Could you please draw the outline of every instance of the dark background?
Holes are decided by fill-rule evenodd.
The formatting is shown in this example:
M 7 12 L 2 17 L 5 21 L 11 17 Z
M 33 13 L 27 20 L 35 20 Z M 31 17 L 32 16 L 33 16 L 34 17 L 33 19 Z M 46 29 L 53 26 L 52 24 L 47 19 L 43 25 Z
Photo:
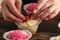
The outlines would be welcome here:
M 23 2 L 23 4 L 31 3 L 36 2 L 38 1 L 36 0 L 22 0 Z

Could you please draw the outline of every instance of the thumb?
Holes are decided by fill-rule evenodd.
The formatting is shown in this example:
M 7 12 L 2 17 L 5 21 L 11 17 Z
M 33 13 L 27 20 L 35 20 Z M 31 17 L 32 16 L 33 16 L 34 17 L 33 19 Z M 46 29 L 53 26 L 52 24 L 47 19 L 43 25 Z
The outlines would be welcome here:
M 41 9 L 45 4 L 48 0 L 38 0 L 37 2 L 37 6 L 36 7 L 33 11 L 33 13 L 35 13 Z

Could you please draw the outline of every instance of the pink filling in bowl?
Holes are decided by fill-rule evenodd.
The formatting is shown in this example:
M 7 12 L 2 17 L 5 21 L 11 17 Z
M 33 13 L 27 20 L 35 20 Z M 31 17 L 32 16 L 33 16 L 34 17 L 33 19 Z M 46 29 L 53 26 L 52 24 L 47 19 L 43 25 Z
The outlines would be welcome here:
M 37 4 L 35 3 L 30 3 L 25 5 L 24 6 L 24 10 L 28 13 L 32 13 Z
M 7 40 L 29 40 L 30 39 L 32 35 L 29 31 L 25 30 L 13 30 L 8 32 L 7 32 L 2 36 Z

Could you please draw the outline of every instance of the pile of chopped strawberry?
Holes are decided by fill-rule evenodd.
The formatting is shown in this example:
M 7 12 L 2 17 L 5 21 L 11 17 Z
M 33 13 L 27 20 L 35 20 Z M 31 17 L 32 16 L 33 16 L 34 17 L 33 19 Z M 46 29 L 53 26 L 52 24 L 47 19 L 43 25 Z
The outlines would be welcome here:
M 24 31 L 19 30 L 15 30 L 13 31 L 8 34 L 8 38 L 12 40 L 25 40 L 29 37 L 28 33 L 27 33 Z
M 30 3 L 30 5 L 28 5 L 26 9 L 27 9 L 27 11 L 33 12 L 33 11 L 37 4 L 35 3 Z

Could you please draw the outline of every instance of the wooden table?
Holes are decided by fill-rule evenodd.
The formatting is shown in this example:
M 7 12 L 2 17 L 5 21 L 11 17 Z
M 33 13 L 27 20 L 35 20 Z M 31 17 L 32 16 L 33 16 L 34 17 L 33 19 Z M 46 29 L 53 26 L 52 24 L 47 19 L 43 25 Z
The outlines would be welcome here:
M 58 25 L 58 24 L 60 21 L 60 14 L 58 14 L 55 18 L 47 21 L 44 20 L 39 26 L 37 33 L 34 35 L 33 36 L 30 40 L 50 40 L 48 39 L 52 36 L 56 36 L 60 34 L 60 30 L 57 25 Z M 3 36 L 4 32 L 6 32 L 12 30 L 18 29 L 16 25 L 14 23 L 2 20 L 4 19 L 2 18 L 0 18 L 0 40 L 4 40 L 2 36 Z

